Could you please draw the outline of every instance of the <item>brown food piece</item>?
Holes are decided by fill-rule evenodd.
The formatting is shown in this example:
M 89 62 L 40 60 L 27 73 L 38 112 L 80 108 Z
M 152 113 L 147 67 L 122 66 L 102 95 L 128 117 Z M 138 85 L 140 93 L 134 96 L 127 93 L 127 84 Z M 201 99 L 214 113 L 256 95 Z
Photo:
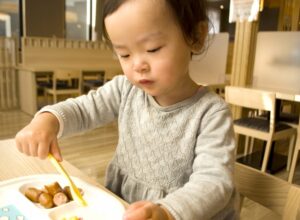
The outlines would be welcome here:
M 73 200 L 72 193 L 71 195 L 70 187 L 69 186 L 65 186 L 63 190 L 64 190 L 65 194 L 68 196 L 69 200 Z
M 61 186 L 60 186 L 58 182 L 54 182 L 54 183 L 47 185 L 45 185 L 45 188 L 49 194 L 53 196 L 59 192 L 62 192 L 63 190 Z
M 57 206 L 59 206 L 68 202 L 69 200 L 67 195 L 63 192 L 58 192 L 60 193 L 55 194 L 53 198 L 53 203 Z
M 35 203 L 38 203 L 39 202 L 39 198 L 42 192 L 42 191 L 33 187 L 30 187 L 26 189 L 25 192 L 25 196 L 31 201 Z
M 53 199 L 52 195 L 51 195 L 48 193 L 42 192 L 39 197 L 39 202 L 43 207 L 48 208 L 52 208 L 54 206 Z
M 65 186 L 63 190 L 66 195 L 68 196 L 69 200 L 73 200 L 72 194 L 71 193 L 70 186 Z M 85 194 L 84 193 L 82 189 L 80 188 L 77 189 L 79 190 L 81 195 Z

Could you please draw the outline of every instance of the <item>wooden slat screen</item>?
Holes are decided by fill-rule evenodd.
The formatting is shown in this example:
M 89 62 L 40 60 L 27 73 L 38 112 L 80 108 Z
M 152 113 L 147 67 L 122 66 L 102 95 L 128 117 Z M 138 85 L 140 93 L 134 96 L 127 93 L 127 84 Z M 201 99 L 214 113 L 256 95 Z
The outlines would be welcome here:
M 18 107 L 17 82 L 16 63 L 17 58 L 16 53 L 16 40 L 12 38 L 8 38 L 0 37 L 0 110 L 6 110 L 13 109 Z

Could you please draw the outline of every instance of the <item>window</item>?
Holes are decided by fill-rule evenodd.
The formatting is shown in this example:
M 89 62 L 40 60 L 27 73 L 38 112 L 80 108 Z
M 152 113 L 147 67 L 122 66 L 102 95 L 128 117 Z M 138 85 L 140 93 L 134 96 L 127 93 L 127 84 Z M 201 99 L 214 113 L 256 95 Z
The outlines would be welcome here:
M 229 9 L 230 1 L 228 0 L 217 0 L 219 1 L 214 0 L 210 0 L 209 2 L 208 0 L 208 15 L 213 28 L 210 29 L 210 32 L 215 33 L 223 32 L 227 32 L 229 33 L 230 41 L 234 41 L 235 29 L 235 23 L 229 23 Z
M 88 40 L 92 40 L 94 35 L 93 31 L 95 26 L 96 0 L 66 0 L 66 4 L 65 11 L 66 14 L 65 19 L 66 20 L 65 25 L 66 23 L 65 30 L 65 38 L 70 39 Z
M 0 36 L 13 37 L 19 37 L 20 33 L 20 27 L 19 22 L 20 24 L 19 13 L 19 1 L 17 0 L 0 0 Z

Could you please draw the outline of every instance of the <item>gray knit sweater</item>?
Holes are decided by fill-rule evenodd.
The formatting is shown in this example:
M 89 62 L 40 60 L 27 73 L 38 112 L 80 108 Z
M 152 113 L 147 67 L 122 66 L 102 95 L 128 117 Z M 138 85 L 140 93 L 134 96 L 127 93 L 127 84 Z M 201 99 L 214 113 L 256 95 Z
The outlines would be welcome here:
M 149 200 L 161 204 L 167 208 L 177 220 L 230 219 L 237 219 L 235 204 L 236 195 L 233 182 L 234 152 L 235 148 L 231 116 L 228 107 L 224 101 L 216 95 L 203 88 L 195 95 L 183 101 L 168 107 L 162 107 L 150 96 L 130 83 L 125 76 L 117 76 L 102 87 L 83 96 L 43 108 L 42 111 L 49 111 L 55 114 L 60 122 L 60 135 L 64 136 L 95 128 L 117 119 L 119 127 L 119 140 L 115 154 L 107 170 L 106 179 L 106 187 L 130 203 L 140 200 Z

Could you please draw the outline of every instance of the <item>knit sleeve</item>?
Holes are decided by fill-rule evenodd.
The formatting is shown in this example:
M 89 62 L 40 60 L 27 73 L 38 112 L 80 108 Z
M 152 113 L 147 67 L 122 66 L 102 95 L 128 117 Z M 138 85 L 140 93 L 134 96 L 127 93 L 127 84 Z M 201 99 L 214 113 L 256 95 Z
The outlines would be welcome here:
M 42 108 L 40 112 L 44 112 L 47 111 L 52 113 L 58 118 L 60 125 L 60 129 L 59 133 L 63 136 L 69 135 L 98 127 L 114 120 L 118 116 L 121 100 L 127 83 L 128 87 L 127 79 L 123 76 L 117 76 L 112 80 L 108 82 L 101 87 L 96 90 L 90 91 L 87 95 L 83 95 L 76 98 L 71 98 L 53 105 Z
M 197 138 L 195 150 L 195 158 L 193 162 L 193 172 L 188 181 L 184 186 L 169 194 L 165 198 L 158 201 L 158 203 L 166 207 L 175 218 L 177 220 L 205 219 L 209 219 L 213 217 L 228 205 L 234 191 L 233 175 L 234 159 L 234 151 L 235 145 L 232 121 L 229 109 L 223 106 L 213 112 L 206 115 L 202 120 L 199 130 L 199 134 Z M 224 216 L 219 219 L 225 219 L 225 216 Z

